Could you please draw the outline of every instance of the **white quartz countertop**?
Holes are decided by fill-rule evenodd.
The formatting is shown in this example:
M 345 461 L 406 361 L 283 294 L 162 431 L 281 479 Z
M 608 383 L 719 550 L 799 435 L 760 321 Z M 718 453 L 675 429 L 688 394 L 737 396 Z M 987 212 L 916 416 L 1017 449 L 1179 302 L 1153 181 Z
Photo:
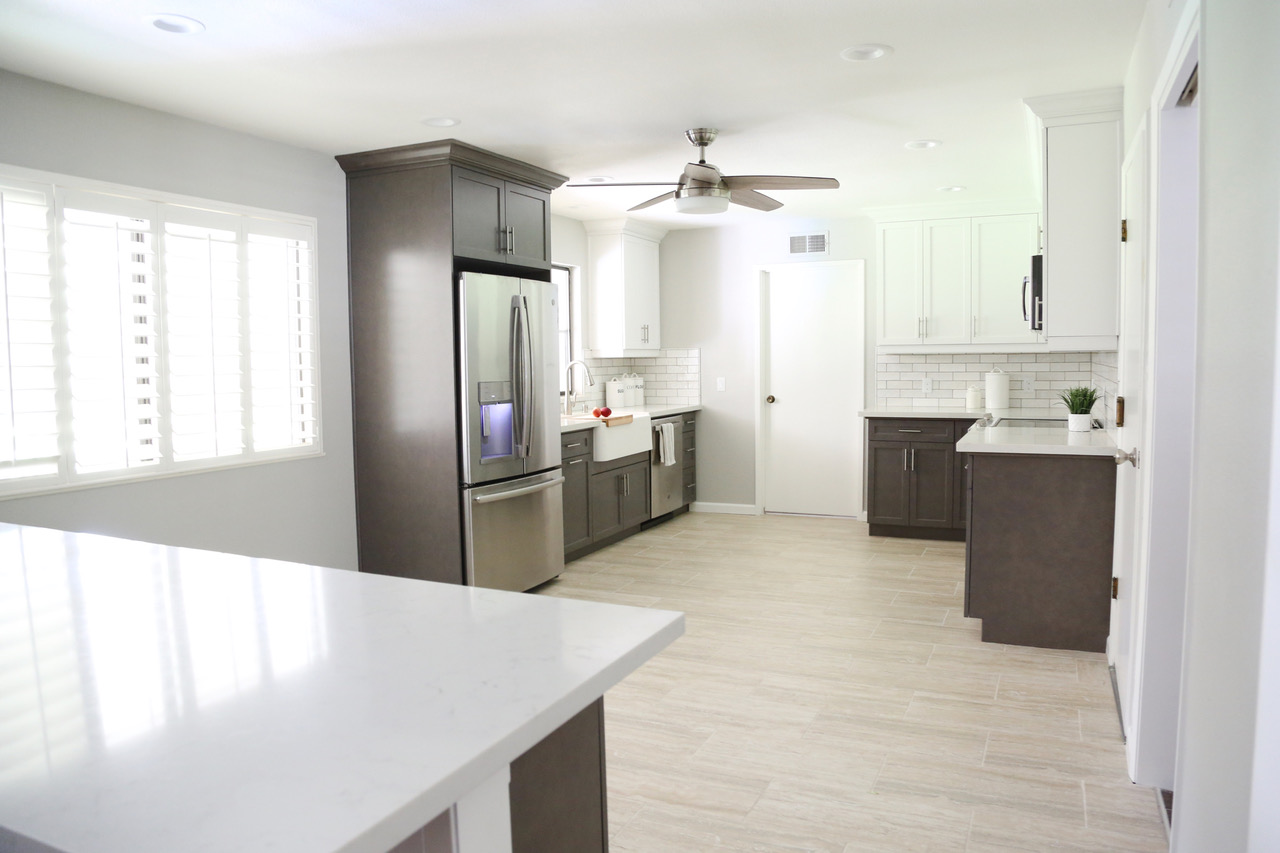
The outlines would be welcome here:
M 702 405 L 682 405 L 666 407 L 642 408 L 621 408 L 612 410 L 612 415 L 620 415 L 631 414 L 637 416 L 647 415 L 652 419 L 671 416 L 683 413 L 701 411 Z M 599 425 L 595 418 L 578 416 L 573 418 L 561 417 L 561 433 L 593 428 Z
M 384 853 L 546 736 L 683 633 L 683 614 L 424 582 L 0 523 L 0 850 L 124 851 L 342 851 Z
M 987 415 L 994 417 L 1036 417 L 1035 410 L 1021 409 L 979 409 L 971 410 L 954 408 L 950 409 L 903 409 L 871 408 L 858 411 L 859 416 L 867 418 L 920 419 L 935 419 L 956 420 L 981 418 Z M 1052 415 L 1046 416 L 1064 417 L 1063 410 L 1059 410 Z
M 1116 445 L 1106 430 L 1096 429 L 1086 432 L 1072 432 L 1064 427 L 1033 428 L 1023 427 L 987 427 L 977 426 L 966 433 L 956 444 L 957 451 L 971 453 L 1095 456 L 1114 456 Z

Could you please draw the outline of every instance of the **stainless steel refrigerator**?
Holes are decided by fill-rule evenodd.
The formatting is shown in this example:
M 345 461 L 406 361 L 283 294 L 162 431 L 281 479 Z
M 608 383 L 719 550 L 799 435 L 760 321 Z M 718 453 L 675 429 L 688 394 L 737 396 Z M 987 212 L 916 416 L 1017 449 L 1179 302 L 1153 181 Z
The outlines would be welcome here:
M 461 496 L 464 524 L 465 581 L 470 585 L 523 592 L 563 572 L 563 508 L 560 439 L 556 286 L 548 282 L 477 273 L 464 273 L 459 276 L 460 420 L 462 437 Z

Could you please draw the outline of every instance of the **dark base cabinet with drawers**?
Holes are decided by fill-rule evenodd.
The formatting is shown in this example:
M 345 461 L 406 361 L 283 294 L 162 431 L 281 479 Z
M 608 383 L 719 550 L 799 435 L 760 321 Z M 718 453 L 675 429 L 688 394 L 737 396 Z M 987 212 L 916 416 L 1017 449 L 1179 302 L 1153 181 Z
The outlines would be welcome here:
M 565 559 L 570 561 L 633 535 L 649 525 L 659 523 L 673 515 L 688 511 L 689 506 L 696 498 L 696 412 L 683 413 L 678 443 L 681 453 L 682 475 L 682 505 L 670 514 L 651 520 L 651 453 L 642 453 L 598 463 L 592 459 L 592 427 L 563 433 L 561 438 L 563 475 Z
M 963 454 L 956 453 L 955 444 L 974 422 L 974 418 L 940 419 L 908 419 L 868 418 L 866 455 L 868 520 L 871 535 L 963 541 L 967 515 Z

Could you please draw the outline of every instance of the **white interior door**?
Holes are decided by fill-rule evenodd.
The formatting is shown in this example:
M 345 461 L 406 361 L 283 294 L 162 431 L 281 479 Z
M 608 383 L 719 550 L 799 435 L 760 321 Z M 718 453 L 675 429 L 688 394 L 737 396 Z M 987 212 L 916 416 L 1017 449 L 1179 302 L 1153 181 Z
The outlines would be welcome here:
M 762 308 L 768 312 L 762 324 L 764 367 L 762 379 L 764 511 L 853 517 L 862 513 L 861 409 L 864 401 L 864 262 L 858 261 L 796 264 L 770 268 Z
M 1121 318 L 1117 392 L 1125 401 L 1124 423 L 1116 428 L 1116 439 L 1122 450 L 1139 452 L 1139 465 L 1122 464 L 1117 471 L 1113 574 L 1118 582 L 1118 596 L 1112 604 L 1108 655 L 1115 668 L 1122 716 L 1127 728 L 1133 717 L 1133 646 L 1135 609 L 1146 583 L 1149 471 L 1143 464 L 1150 451 L 1145 437 L 1148 400 L 1148 320 L 1149 280 L 1147 273 L 1147 173 L 1148 163 L 1146 123 L 1137 132 L 1122 168 L 1122 216 L 1127 226 L 1127 241 L 1121 245 Z

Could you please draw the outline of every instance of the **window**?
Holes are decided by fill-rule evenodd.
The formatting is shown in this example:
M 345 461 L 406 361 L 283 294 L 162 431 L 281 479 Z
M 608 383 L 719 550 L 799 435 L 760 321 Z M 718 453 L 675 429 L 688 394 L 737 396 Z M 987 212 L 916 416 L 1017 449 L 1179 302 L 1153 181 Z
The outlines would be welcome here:
M 319 453 L 313 220 L 4 168 L 0 176 L 0 495 L 20 494 Z
M 553 266 L 551 272 L 551 282 L 557 286 L 558 326 L 558 342 L 560 375 L 559 384 L 561 396 L 569 392 L 568 384 L 567 365 L 574 360 L 574 318 L 575 301 L 573 297 L 573 274 L 570 268 L 557 266 Z M 581 389 L 581 382 L 574 386 Z

